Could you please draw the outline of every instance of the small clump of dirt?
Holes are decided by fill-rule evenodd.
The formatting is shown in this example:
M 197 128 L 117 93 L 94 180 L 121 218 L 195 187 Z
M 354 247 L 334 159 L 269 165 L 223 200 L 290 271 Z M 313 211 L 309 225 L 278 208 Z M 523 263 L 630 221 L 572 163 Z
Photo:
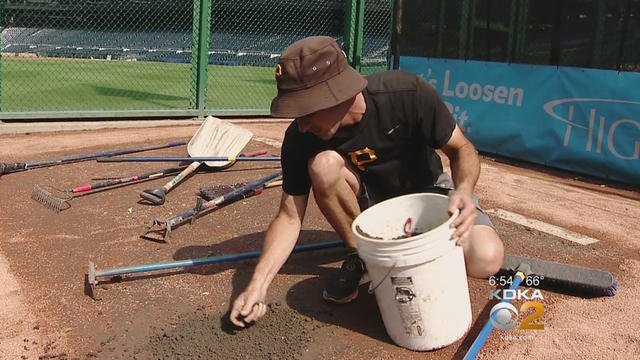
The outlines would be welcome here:
M 149 348 L 144 352 L 152 354 L 154 359 L 172 359 L 176 358 L 205 359 L 219 358 L 224 359 L 301 359 L 304 353 L 312 339 L 312 331 L 319 327 L 316 321 L 278 303 L 270 303 L 268 313 L 256 322 L 249 325 L 244 329 L 238 329 L 228 320 L 229 313 L 208 314 L 205 310 L 198 311 L 165 328 L 155 328 L 149 342 Z

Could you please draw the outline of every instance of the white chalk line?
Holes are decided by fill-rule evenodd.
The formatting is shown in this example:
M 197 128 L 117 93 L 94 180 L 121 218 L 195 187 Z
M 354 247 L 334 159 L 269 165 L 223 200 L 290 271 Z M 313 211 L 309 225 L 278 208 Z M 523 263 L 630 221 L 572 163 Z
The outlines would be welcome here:
M 599 239 L 593 238 L 567 229 L 554 225 L 530 218 L 524 216 L 519 214 L 500 209 L 490 209 L 485 211 L 502 219 L 525 226 L 555 236 L 583 245 L 589 245 L 600 241 Z
M 282 144 L 282 143 L 276 140 L 270 138 L 262 137 L 253 137 L 253 139 L 259 142 L 261 142 L 267 145 L 272 146 L 277 148 L 281 148 Z

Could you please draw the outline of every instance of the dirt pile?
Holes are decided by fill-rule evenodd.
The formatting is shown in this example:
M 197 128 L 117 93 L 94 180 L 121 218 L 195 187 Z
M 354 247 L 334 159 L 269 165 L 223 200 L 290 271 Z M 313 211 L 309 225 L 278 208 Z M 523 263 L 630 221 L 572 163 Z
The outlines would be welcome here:
M 203 309 L 199 309 L 188 317 L 178 320 L 169 328 L 152 328 L 152 335 L 149 341 L 149 348 L 137 353 L 143 357 L 149 355 L 156 359 L 173 359 L 177 358 L 204 359 L 218 358 L 223 359 L 298 359 L 302 358 L 307 346 L 313 339 L 313 331 L 324 325 L 308 317 L 303 316 L 278 302 L 269 303 L 269 315 L 244 329 L 237 329 L 228 319 L 228 313 L 209 314 Z

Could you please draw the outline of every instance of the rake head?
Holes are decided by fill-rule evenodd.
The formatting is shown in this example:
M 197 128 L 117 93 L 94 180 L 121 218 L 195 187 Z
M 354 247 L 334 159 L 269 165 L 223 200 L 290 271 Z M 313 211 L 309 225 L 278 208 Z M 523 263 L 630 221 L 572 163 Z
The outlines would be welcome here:
M 45 185 L 35 185 L 32 191 L 31 198 L 59 214 L 63 210 L 70 208 L 71 204 L 69 202 L 73 197 L 70 191 L 61 190 L 51 186 Z
M 141 237 L 150 240 L 157 241 L 168 242 L 172 229 L 172 223 L 166 220 L 154 219 L 147 225 L 145 231 L 141 235 Z M 154 236 L 151 236 L 152 234 L 158 236 L 156 235 L 161 235 L 161 239 Z
M 96 295 L 95 297 L 96 292 L 96 288 L 97 284 L 96 275 L 95 276 L 96 271 L 95 266 L 93 262 L 89 262 L 89 269 L 85 279 L 85 288 L 88 293 L 89 296 L 95 300 L 97 300 Z

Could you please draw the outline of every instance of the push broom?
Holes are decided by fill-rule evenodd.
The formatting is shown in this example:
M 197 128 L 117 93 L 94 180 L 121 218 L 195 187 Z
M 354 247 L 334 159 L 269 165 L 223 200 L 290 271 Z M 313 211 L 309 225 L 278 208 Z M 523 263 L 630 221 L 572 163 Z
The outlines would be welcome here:
M 492 322 L 489 319 L 485 324 L 480 332 L 467 352 L 463 358 L 463 360 L 470 360 L 475 359 L 479 352 L 491 333 L 494 327 Z M 527 276 L 530 272 L 529 266 L 524 264 L 521 266 L 519 266 L 514 276 L 513 282 L 509 288 L 509 290 L 516 290 Z M 511 299 L 503 299 L 500 303 L 509 303 Z
M 619 285 L 611 273 L 594 269 L 513 255 L 506 255 L 499 273 L 504 274 L 513 274 L 514 280 L 510 290 L 516 290 L 527 276 L 538 276 L 541 280 L 540 287 L 555 289 L 587 296 L 615 296 Z M 488 319 L 484 326 L 463 358 L 465 360 L 475 359 L 493 330 L 493 323 Z M 507 299 L 501 302 L 509 302 Z
M 58 165 L 75 162 L 100 158 L 107 158 L 113 156 L 159 149 L 183 145 L 187 143 L 184 141 L 174 141 L 167 144 L 153 145 L 137 148 L 128 148 L 109 151 L 92 153 L 54 158 L 53 159 L 37 161 L 21 163 L 0 163 L 0 177 L 5 174 L 38 168 Z
M 181 172 L 186 166 L 170 168 L 127 177 L 110 179 L 86 185 L 75 187 L 69 190 L 62 190 L 49 185 L 35 185 L 32 191 L 31 198 L 59 214 L 63 210 L 67 209 L 72 205 L 68 202 L 81 194 L 85 195 L 89 192 L 99 189 L 103 189 L 117 185 L 136 182 L 140 182 L 175 174 Z
M 604 271 L 578 266 L 513 255 L 505 255 L 502 267 L 500 273 L 509 274 L 515 274 L 518 267 L 524 264 L 529 266 L 531 272 L 525 275 L 530 276 L 536 275 L 542 279 L 539 287 L 562 290 L 566 290 L 571 293 L 582 294 L 588 296 L 614 296 L 617 291 L 618 284 L 611 273 Z

